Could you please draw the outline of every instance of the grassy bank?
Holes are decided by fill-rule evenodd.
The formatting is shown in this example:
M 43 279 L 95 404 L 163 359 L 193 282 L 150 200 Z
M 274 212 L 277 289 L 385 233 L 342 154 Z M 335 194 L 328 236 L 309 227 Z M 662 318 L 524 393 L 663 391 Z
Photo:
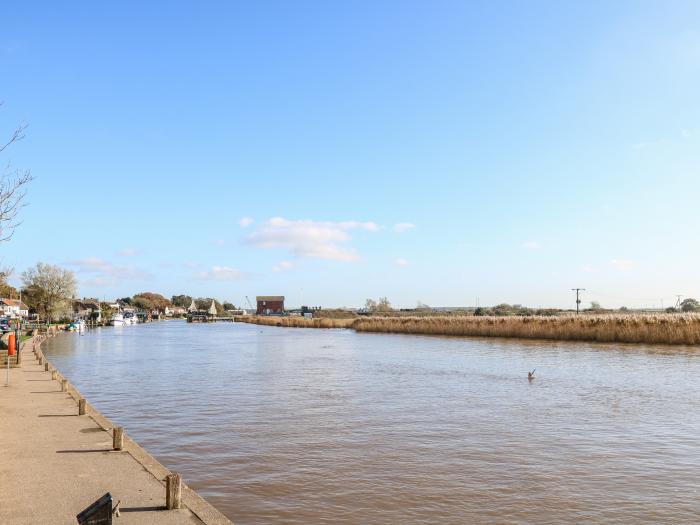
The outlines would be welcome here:
M 477 317 L 473 316 L 453 317 L 363 317 L 355 319 L 316 319 L 308 320 L 298 317 L 239 317 L 237 321 L 274 326 L 317 328 L 351 328 L 357 331 L 430 335 L 472 336 L 585 341 L 685 345 L 700 345 L 700 314 L 660 314 L 655 315 L 604 315 L 508 317 Z

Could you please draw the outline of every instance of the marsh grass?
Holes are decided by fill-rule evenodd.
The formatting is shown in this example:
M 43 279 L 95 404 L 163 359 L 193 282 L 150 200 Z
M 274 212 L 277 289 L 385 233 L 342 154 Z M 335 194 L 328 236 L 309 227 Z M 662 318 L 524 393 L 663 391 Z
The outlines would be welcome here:
M 584 315 L 509 317 L 472 316 L 450 317 L 443 316 L 425 317 L 364 317 L 353 319 L 330 319 L 324 318 L 307 320 L 300 317 L 240 317 L 235 320 L 273 326 L 316 328 L 351 328 L 357 331 L 429 335 L 470 336 L 608 342 L 683 345 L 700 345 L 700 314 L 647 314 L 641 315 L 614 314 L 610 315 Z

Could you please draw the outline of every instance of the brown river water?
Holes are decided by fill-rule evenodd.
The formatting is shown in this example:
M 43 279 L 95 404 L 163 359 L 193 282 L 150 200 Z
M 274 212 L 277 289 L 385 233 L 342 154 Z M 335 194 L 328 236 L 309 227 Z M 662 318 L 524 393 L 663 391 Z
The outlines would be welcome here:
M 186 482 L 239 525 L 333 523 L 351 524 L 566 523 L 700 523 L 700 349 L 512 340 L 453 338 L 357 333 L 352 331 L 281 328 L 229 323 L 203 325 L 174 321 L 128 327 L 96 329 L 83 336 L 68 334 L 48 342 L 46 354 L 96 408 L 120 426 L 167 467 L 182 474 Z M 537 378 L 529 383 L 526 372 L 535 368 Z

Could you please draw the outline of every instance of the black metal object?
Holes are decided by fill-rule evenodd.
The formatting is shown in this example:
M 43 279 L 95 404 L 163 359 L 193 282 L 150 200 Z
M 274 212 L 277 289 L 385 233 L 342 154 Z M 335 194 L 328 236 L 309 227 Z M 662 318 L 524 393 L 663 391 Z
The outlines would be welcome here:
M 19 324 L 18 322 L 18 326 L 15 330 L 15 351 L 16 359 L 18 366 L 21 362 L 20 349 L 20 337 L 21 331 L 19 328 Z
M 112 525 L 112 495 L 108 492 L 76 516 L 79 525 Z

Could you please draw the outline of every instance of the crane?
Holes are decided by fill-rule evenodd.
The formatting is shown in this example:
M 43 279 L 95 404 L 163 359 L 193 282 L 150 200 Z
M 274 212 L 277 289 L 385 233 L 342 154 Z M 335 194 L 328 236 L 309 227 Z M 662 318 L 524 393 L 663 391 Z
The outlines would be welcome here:
M 249 308 L 251 310 L 254 312 L 256 311 L 256 308 L 254 308 L 248 296 L 245 296 L 246 301 Z

